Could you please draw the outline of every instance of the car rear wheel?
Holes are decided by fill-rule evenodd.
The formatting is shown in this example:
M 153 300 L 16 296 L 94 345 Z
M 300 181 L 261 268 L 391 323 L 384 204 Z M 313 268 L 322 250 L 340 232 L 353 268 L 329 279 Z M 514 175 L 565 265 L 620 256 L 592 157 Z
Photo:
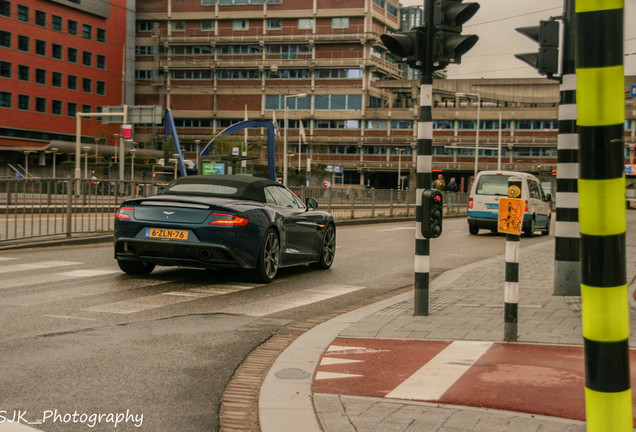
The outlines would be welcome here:
M 472 235 L 477 235 L 479 231 L 479 227 L 476 225 L 469 225 L 469 233 Z
M 156 265 L 151 263 L 137 261 L 133 261 L 117 260 L 118 265 L 120 269 L 124 272 L 128 274 L 141 275 L 146 275 L 151 273 L 154 269 Z
M 270 283 L 275 278 L 280 262 L 280 243 L 278 235 L 274 229 L 270 228 L 266 233 L 260 249 L 256 268 L 254 272 L 255 279 L 259 282 L 264 283 Z
M 319 260 L 311 265 L 315 267 L 321 269 L 326 269 L 330 268 L 333 263 L 335 258 L 336 236 L 335 225 L 329 224 L 326 229 L 323 237 L 320 254 Z
M 550 233 L 550 229 L 551 221 L 549 218 L 547 224 L 545 228 L 542 232 L 542 235 L 548 236 Z
M 525 237 L 531 238 L 534 236 L 535 226 L 535 218 L 533 217 L 528 225 L 526 230 L 524 231 Z

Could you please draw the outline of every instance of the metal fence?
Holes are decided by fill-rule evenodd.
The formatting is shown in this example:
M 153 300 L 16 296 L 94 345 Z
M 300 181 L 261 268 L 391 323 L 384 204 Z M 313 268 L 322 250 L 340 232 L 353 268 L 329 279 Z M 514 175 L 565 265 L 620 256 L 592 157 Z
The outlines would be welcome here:
M 0 245 L 16 240 L 45 238 L 52 236 L 71 236 L 89 233 L 111 233 L 114 228 L 114 215 L 118 206 L 127 198 L 153 195 L 160 190 L 161 184 L 147 182 L 74 179 L 6 179 L 0 180 Z M 322 188 L 311 188 L 301 187 L 293 190 L 303 201 L 308 197 L 314 197 L 319 203 L 319 209 L 328 211 L 338 220 L 377 218 L 415 217 L 415 191 L 383 190 L 340 187 Z M 447 212 L 466 213 L 467 199 L 466 194 L 456 194 L 456 208 L 447 207 Z M 453 197 L 446 193 L 446 203 Z

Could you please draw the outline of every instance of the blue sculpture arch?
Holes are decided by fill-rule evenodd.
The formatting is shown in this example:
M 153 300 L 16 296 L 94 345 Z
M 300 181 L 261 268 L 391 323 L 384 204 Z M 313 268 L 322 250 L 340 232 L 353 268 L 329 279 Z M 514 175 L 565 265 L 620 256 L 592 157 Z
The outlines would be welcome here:
M 266 127 L 268 130 L 267 138 L 268 160 L 268 178 L 275 181 L 276 179 L 275 154 L 275 150 L 274 146 L 275 140 L 275 128 L 274 123 L 270 120 L 246 120 L 234 124 L 226 128 L 209 141 L 206 145 L 200 152 L 199 157 L 206 155 L 214 148 L 215 141 L 219 136 L 232 134 L 235 132 L 248 128 L 257 128 Z M 166 136 L 172 135 L 176 152 L 179 157 L 178 163 L 181 176 L 187 176 L 187 174 L 175 126 L 173 117 L 170 109 L 166 109 L 166 113 L 164 130 Z

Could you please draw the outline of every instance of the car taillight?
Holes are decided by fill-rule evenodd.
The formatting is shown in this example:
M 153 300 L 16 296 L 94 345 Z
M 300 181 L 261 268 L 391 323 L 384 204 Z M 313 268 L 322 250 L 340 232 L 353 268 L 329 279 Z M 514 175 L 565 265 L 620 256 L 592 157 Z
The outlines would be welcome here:
M 125 220 L 129 220 L 131 219 L 130 214 L 134 211 L 134 207 L 122 207 L 117 210 L 115 217 L 116 219 Z
M 525 200 L 525 205 L 524 212 L 528 212 L 528 202 L 529 201 Z
M 469 211 L 471 209 L 473 209 L 473 198 L 469 198 L 468 207 Z
M 209 225 L 224 226 L 243 226 L 248 225 L 249 219 L 242 217 L 234 215 L 213 212 L 211 214 L 215 219 L 210 222 L 209 221 Z

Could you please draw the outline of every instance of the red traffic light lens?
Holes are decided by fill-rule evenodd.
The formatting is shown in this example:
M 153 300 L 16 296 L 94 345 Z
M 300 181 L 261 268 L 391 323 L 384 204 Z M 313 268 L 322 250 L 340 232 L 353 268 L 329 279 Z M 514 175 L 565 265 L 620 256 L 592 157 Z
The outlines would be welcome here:
M 442 199 L 442 196 L 440 195 L 436 195 L 433 197 L 433 201 L 436 203 L 440 203 Z

